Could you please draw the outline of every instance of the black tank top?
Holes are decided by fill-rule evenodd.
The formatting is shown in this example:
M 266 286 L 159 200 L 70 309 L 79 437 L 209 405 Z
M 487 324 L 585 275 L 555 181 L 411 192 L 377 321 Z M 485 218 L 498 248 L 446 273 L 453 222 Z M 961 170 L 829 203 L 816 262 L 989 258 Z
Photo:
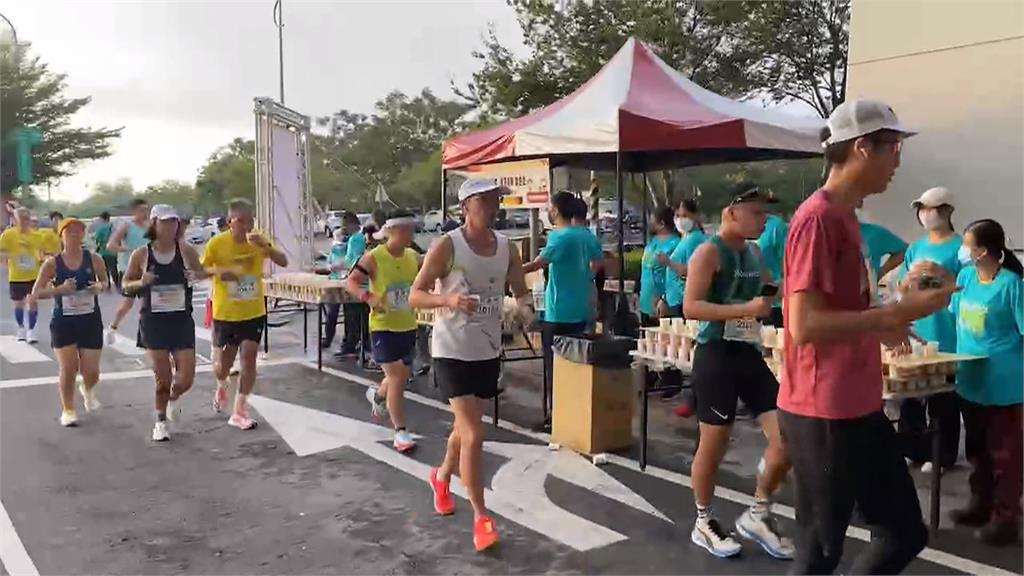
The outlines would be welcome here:
M 82 261 L 78 269 L 70 269 L 64 261 L 63 254 L 58 254 L 55 259 L 56 269 L 53 282 L 54 286 L 60 286 L 69 278 L 74 279 L 76 284 L 76 293 L 68 296 L 68 310 L 65 314 L 65 296 L 56 296 L 53 317 L 58 318 L 83 315 L 84 311 L 90 309 L 85 315 L 98 314 L 100 309 L 96 295 L 82 293 L 96 279 L 91 255 L 89 251 L 83 249 Z M 88 300 L 91 300 L 91 306 L 89 304 Z
M 147 316 L 162 317 L 192 316 L 192 289 L 186 275 L 186 271 L 179 245 L 175 243 L 175 255 L 168 264 L 162 264 L 156 260 L 151 243 L 147 245 L 147 258 L 146 271 L 152 273 L 155 278 L 153 283 L 143 289 L 141 293 L 143 303 L 141 312 Z

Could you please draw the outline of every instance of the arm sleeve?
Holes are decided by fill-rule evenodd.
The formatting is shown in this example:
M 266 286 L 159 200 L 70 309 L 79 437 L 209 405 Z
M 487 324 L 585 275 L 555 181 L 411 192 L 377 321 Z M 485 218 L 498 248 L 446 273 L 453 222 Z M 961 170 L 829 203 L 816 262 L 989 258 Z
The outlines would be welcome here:
M 564 234 L 549 234 L 547 241 L 547 243 L 539 255 L 541 257 L 548 262 L 558 262 L 565 252 L 565 243 L 562 239 L 564 238 Z
M 835 294 L 834 275 L 830 274 L 831 265 L 835 260 L 835 252 L 832 236 L 829 232 L 827 224 L 820 216 L 811 216 L 791 224 L 789 237 L 786 243 L 785 260 L 786 277 L 784 283 L 786 296 L 804 291 L 811 291 L 831 294 Z

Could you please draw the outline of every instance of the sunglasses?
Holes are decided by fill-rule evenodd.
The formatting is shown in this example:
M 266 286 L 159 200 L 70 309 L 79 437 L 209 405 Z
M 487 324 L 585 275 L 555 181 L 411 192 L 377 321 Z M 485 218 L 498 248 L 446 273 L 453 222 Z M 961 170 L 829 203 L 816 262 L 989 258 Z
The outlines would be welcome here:
M 764 198 L 761 194 L 759 188 L 754 187 L 736 196 L 730 201 L 729 206 L 732 206 L 744 203 L 763 200 Z

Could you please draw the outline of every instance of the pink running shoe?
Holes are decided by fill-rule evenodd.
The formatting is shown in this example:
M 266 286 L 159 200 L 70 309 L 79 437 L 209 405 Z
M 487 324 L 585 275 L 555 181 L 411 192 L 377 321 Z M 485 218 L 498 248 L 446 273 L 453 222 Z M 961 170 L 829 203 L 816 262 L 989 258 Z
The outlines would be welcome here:
M 243 412 L 235 412 L 229 419 L 228 424 L 242 430 L 250 430 L 257 427 L 257 421 L 251 418 Z
M 215 412 L 220 413 L 227 407 L 229 400 L 227 386 L 222 386 L 218 384 L 215 393 L 212 404 Z

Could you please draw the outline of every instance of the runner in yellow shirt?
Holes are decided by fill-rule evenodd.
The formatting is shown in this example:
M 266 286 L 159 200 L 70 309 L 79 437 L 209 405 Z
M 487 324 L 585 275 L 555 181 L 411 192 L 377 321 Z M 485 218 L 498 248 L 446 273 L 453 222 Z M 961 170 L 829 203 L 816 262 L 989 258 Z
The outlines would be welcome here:
M 345 289 L 354 297 L 368 304 L 370 308 L 369 322 L 373 359 L 383 370 L 385 375 L 378 389 L 368 388 L 367 397 L 370 402 L 372 415 L 377 419 L 389 412 L 395 431 L 393 446 L 400 452 L 406 452 L 415 447 L 415 442 L 406 429 L 403 410 L 404 388 L 409 378 L 415 345 L 417 324 L 415 314 L 409 305 L 409 293 L 418 271 L 418 256 L 410 247 L 415 231 L 416 220 L 410 212 L 396 210 L 374 236 L 375 241 L 387 240 L 364 254 L 348 273 Z M 368 290 L 365 284 L 369 278 Z
M 18 326 L 16 338 L 20 341 L 37 342 L 35 331 L 38 316 L 36 300 L 30 295 L 38 274 L 43 256 L 44 238 L 32 228 L 31 213 L 27 208 L 20 207 L 15 210 L 15 225 L 4 231 L 0 237 L 0 261 L 8 267 L 9 292 L 14 308 L 15 318 Z M 26 330 L 25 324 L 27 308 L 28 326 Z
M 60 237 L 57 231 L 64 217 L 62 213 L 57 211 L 49 212 L 50 227 L 40 228 L 36 232 L 42 239 L 42 247 L 43 251 L 46 256 L 54 256 L 61 252 L 62 247 Z
M 238 389 L 229 424 L 243 430 L 248 430 L 256 427 L 256 422 L 247 414 L 246 401 L 255 384 L 258 345 L 265 326 L 266 311 L 263 288 L 263 273 L 266 257 L 279 266 L 287 266 L 287 256 L 275 247 L 261 233 L 254 231 L 253 208 L 249 200 L 237 199 L 229 203 L 228 230 L 212 238 L 206 246 L 200 263 L 213 278 L 212 294 L 213 318 L 213 346 L 219 350 L 215 368 L 217 387 L 213 403 L 215 409 L 220 412 L 228 402 L 228 379 L 236 354 L 241 350 L 241 366 Z

